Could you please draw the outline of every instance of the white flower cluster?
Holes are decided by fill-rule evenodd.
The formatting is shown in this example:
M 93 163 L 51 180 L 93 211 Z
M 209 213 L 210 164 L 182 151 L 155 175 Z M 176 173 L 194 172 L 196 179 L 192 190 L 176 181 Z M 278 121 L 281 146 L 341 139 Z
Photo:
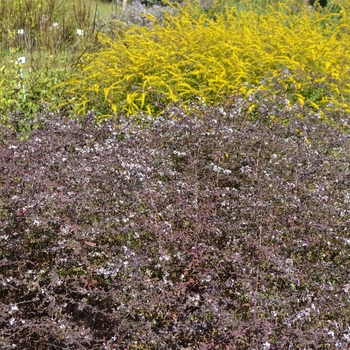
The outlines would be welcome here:
M 212 164 L 211 162 L 210 167 L 214 172 L 221 173 L 225 175 L 229 175 L 233 172 L 231 170 L 222 168 L 218 166 L 216 166 L 213 162 Z

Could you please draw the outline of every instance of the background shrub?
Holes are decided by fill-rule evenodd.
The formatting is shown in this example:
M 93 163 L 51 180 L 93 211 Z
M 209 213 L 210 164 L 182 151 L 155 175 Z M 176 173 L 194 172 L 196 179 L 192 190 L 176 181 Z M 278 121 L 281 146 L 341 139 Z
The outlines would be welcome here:
M 148 25 L 141 27 L 133 25 L 125 27 L 124 23 L 118 23 L 113 38 L 102 34 L 98 37 L 102 46 L 97 52 L 85 55 L 80 71 L 71 82 L 71 94 L 79 97 L 75 107 L 77 112 L 82 113 L 88 109 L 94 108 L 99 114 L 115 114 L 123 111 L 128 114 L 133 114 L 141 111 L 154 115 L 173 102 L 181 102 L 185 106 L 191 101 L 199 99 L 210 105 L 218 102 L 240 90 L 249 95 L 252 84 L 260 88 L 271 88 L 261 83 L 263 79 L 281 76 L 280 72 L 287 70 L 298 76 L 298 82 L 288 77 L 284 83 L 292 86 L 292 95 L 303 103 L 308 99 L 316 105 L 334 103 L 344 109 L 348 109 L 349 76 L 348 72 L 349 64 L 347 54 L 349 43 L 349 31 L 346 11 L 342 10 L 341 14 L 313 11 L 304 7 L 298 11 L 281 4 L 273 10 L 260 12 L 253 8 L 240 12 L 234 7 L 226 7 L 221 11 L 214 10 L 203 13 L 199 3 L 179 8 L 179 13 L 174 16 L 167 15 L 162 23 L 157 23 L 153 17 L 145 17 L 150 21 Z M 315 99 L 312 90 L 320 90 L 320 85 L 314 87 L 319 81 L 323 83 L 322 91 L 317 92 L 320 97 Z
M 52 0 L 19 0 L 13 1 L 3 0 L 0 5 L 0 84 L 1 90 L 0 123 L 9 125 L 9 120 L 18 114 L 22 115 L 22 125 L 27 124 L 26 128 L 31 128 L 30 123 L 37 118 L 37 113 L 40 109 L 57 110 L 63 101 L 67 101 L 70 97 L 64 94 L 64 89 L 56 87 L 63 81 L 67 80 L 70 72 L 83 52 L 96 46 L 96 34 L 105 24 L 104 9 L 109 8 L 108 17 L 111 13 L 111 6 L 91 0 L 87 1 L 79 0 L 64 0 L 60 1 Z M 18 64 L 19 60 L 23 63 Z

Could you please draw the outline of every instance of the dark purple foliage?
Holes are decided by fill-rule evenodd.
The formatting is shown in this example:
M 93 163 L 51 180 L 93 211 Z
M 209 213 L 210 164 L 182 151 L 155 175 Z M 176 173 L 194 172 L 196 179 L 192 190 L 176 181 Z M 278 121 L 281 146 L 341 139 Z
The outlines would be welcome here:
M 349 134 L 319 121 L 316 114 L 303 109 L 304 119 L 295 118 L 296 111 L 288 111 L 271 103 L 262 104 L 255 113 L 255 121 L 245 119 L 241 100 L 223 108 L 202 107 L 188 116 L 174 106 L 157 119 L 123 119 L 96 127 L 90 114 L 81 125 L 58 115 L 51 115 L 42 129 L 33 132 L 26 142 L 18 142 L 14 135 L 4 133 L 0 153 L 0 346 L 4 349 L 83 349 L 308 349 L 348 348 L 350 341 L 350 285 L 349 281 L 350 239 L 350 199 Z M 265 112 L 274 110 L 289 123 L 282 125 L 270 122 Z

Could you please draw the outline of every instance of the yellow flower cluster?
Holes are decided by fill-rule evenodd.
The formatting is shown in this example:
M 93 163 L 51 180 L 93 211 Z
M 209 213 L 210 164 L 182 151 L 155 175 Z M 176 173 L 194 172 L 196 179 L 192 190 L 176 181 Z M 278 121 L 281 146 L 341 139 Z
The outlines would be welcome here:
M 103 114 L 109 115 L 123 111 L 129 114 L 144 112 L 155 116 L 163 107 L 175 102 L 187 106 L 190 101 L 199 99 L 209 105 L 218 103 L 228 96 L 240 91 L 247 95 L 256 88 L 273 89 L 272 80 L 279 78 L 286 90 L 291 90 L 295 99 L 301 103 L 313 103 L 315 108 L 319 107 L 319 103 L 333 103 L 342 108 L 349 109 L 347 100 L 350 90 L 349 61 L 350 27 L 347 11 L 342 7 L 338 13 L 312 10 L 305 6 L 296 10 L 281 4 L 265 11 L 250 8 L 244 11 L 239 11 L 234 7 L 227 7 L 222 11 L 216 13 L 200 11 L 198 6 L 191 3 L 184 7 L 179 7 L 178 14 L 174 16 L 168 15 L 162 23 L 156 22 L 150 15 L 148 20 L 154 23 L 149 26 L 127 26 L 123 23 L 116 23 L 117 29 L 112 37 L 100 34 L 101 49 L 85 56 L 82 68 L 70 82 L 70 89 L 74 96 L 79 96 L 76 107 L 78 113 L 83 113 L 89 108 L 104 106 Z M 280 74 L 286 71 L 290 74 Z

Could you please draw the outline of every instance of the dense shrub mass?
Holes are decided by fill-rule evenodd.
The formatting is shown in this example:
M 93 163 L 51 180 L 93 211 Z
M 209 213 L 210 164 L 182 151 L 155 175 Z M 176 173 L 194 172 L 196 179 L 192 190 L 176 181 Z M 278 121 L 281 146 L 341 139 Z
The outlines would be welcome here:
M 258 6 L 239 11 L 238 6 L 215 7 L 215 1 L 208 11 L 204 4 L 197 1 L 191 1 L 177 9 L 177 13 L 168 14 L 160 23 L 153 16 L 145 15 L 143 26 L 127 25 L 123 22 L 115 23 L 116 28 L 113 34 L 100 34 L 99 39 L 101 46 L 96 52 L 84 54 L 80 69 L 76 69 L 68 86 L 76 112 L 83 113 L 92 108 L 100 115 L 109 115 L 121 113 L 134 114 L 141 111 L 155 116 L 168 105 L 181 102 L 184 107 L 196 99 L 201 99 L 207 104 L 217 104 L 228 96 L 239 91 L 247 94 L 259 87 L 275 92 L 271 79 L 278 78 L 290 96 L 301 103 L 312 103 L 316 109 L 332 104 L 333 108 L 350 110 L 348 105 L 350 80 L 348 54 L 350 29 L 347 9 L 339 8 L 335 13 L 328 9 L 321 11 L 311 10 L 305 5 L 298 8 L 289 3 L 276 5 L 265 10 Z M 281 73 L 287 70 L 291 73 L 287 77 Z
M 350 287 L 348 277 L 349 253 L 350 202 L 349 134 L 321 121 L 318 114 L 304 107 L 290 106 L 276 97 L 275 101 L 261 101 L 251 119 L 243 117 L 249 103 L 235 97 L 222 108 L 192 105 L 188 115 L 175 105 L 157 118 L 131 118 L 105 122 L 102 126 L 95 126 L 92 113 L 80 124 L 58 115 L 48 115 L 42 128 L 33 132 L 28 141 L 20 142 L 4 129 L 0 153 L 0 344 L 2 349 L 243 349 L 349 348 Z M 271 109 L 282 123 L 271 121 L 267 114 Z M 328 121 L 338 116 L 328 115 Z

